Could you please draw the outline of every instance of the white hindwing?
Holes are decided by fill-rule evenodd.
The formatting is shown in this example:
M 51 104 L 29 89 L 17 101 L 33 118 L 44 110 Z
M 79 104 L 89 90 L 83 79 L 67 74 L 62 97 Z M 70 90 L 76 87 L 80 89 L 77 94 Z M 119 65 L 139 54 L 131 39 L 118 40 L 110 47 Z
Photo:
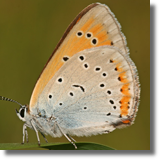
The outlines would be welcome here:
M 72 135 L 83 136 L 83 135 L 87 136 L 93 134 L 100 134 L 110 132 L 114 130 L 115 126 L 113 125 L 130 116 L 133 114 L 134 101 L 135 93 L 134 87 L 136 87 L 135 81 L 135 77 L 133 77 L 133 74 L 135 66 L 128 56 L 128 55 L 121 54 L 119 50 L 114 47 L 105 46 L 99 47 L 82 51 L 76 54 L 72 57 L 68 59 L 55 75 L 49 82 L 42 93 L 39 97 L 37 106 L 40 111 L 44 110 L 46 117 L 54 116 L 57 122 L 63 129 L 65 133 Z M 120 101 L 123 95 L 121 92 L 121 87 L 125 84 L 118 80 L 120 72 L 115 69 L 117 64 L 121 64 L 120 68 L 123 68 L 130 90 L 130 108 L 127 115 L 120 117 L 121 111 L 120 107 L 121 107 Z

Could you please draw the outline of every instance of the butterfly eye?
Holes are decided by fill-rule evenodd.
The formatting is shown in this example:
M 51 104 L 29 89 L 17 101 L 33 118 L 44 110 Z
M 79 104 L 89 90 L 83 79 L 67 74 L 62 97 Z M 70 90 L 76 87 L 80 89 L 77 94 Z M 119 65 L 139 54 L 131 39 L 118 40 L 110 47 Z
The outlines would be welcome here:
M 24 113 L 25 109 L 23 107 L 20 112 L 20 115 L 23 119 L 24 117 Z

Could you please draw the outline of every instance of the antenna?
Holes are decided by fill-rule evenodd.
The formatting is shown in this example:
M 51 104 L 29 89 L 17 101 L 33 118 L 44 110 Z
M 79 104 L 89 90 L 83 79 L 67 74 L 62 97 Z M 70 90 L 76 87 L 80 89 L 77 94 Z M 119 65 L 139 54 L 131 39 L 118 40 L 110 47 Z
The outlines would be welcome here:
M 0 100 L 8 101 L 13 102 L 21 106 L 23 106 L 18 102 L 16 101 L 6 97 L 0 96 Z

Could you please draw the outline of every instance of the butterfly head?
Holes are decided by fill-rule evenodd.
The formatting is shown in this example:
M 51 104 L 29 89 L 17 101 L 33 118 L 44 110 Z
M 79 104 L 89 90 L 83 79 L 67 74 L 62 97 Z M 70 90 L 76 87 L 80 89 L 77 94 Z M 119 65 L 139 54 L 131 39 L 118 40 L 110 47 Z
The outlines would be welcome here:
M 25 117 L 26 119 L 26 114 L 28 110 L 28 106 L 26 105 L 22 105 L 19 110 L 19 112 L 16 108 L 16 113 L 20 120 L 24 121 L 25 122 L 26 121 Z
M 20 105 L 20 107 L 19 112 L 16 108 L 16 113 L 20 120 L 24 121 L 25 122 L 26 121 L 26 117 L 28 110 L 29 106 L 28 108 L 28 105 L 23 105 L 16 101 L 12 99 L 1 96 L 0 95 L 0 100 L 8 101 L 13 102 L 19 105 Z

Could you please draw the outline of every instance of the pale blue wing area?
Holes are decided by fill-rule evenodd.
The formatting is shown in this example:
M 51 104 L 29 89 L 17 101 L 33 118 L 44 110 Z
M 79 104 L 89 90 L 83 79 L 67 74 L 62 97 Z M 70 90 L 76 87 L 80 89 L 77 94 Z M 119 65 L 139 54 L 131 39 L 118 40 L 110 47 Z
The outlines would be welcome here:
M 73 129 L 73 135 L 78 135 L 79 131 L 84 131 L 90 133 L 96 134 L 95 128 L 98 127 L 97 132 L 101 133 L 106 130 L 110 131 L 114 130 L 113 124 L 118 122 L 134 114 L 135 108 L 134 110 L 135 104 L 134 99 L 137 94 L 136 90 L 137 86 L 136 77 L 136 67 L 127 55 L 123 55 L 118 49 L 114 47 L 104 46 L 82 51 L 76 54 L 70 58 L 66 62 L 49 82 L 40 96 L 38 100 L 38 104 L 37 109 L 41 112 L 47 117 L 51 116 L 55 117 L 58 124 L 65 130 L 71 134 Z M 124 84 L 119 79 L 120 72 L 115 69 L 117 65 L 122 68 L 126 75 L 127 83 L 129 83 L 130 93 L 131 98 L 129 104 L 129 108 L 128 115 L 121 117 L 120 101 L 123 96 L 121 89 Z

